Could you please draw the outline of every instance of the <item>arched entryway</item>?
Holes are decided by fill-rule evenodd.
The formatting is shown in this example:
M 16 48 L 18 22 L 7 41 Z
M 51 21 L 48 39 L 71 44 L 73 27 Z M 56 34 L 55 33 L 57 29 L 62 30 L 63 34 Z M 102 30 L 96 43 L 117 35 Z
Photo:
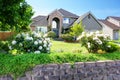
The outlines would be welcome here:
M 58 38 L 59 36 L 59 32 L 60 24 L 60 20 L 59 19 L 55 17 L 55 18 L 52 19 L 52 32 L 53 30 L 56 34 Z

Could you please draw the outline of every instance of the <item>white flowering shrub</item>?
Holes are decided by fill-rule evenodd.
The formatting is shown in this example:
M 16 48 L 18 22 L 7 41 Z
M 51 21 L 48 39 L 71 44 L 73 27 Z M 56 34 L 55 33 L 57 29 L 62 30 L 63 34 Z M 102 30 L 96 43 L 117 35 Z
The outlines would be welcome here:
M 32 32 L 28 32 L 30 33 L 21 33 L 16 36 L 14 40 L 13 39 L 9 45 L 9 50 L 10 48 L 9 52 L 13 54 L 17 54 L 28 53 L 49 53 L 50 51 L 50 45 L 51 47 L 50 39 L 46 37 L 45 36 L 40 34 L 41 33 Z
M 110 40 L 109 36 L 101 33 L 99 31 L 93 32 L 87 33 L 83 32 L 82 35 L 77 38 L 79 41 L 80 39 L 80 41 L 83 47 L 84 46 L 87 48 L 88 52 L 92 52 L 95 53 L 99 50 L 106 51 L 106 48 L 110 46 L 108 46 L 108 41 Z

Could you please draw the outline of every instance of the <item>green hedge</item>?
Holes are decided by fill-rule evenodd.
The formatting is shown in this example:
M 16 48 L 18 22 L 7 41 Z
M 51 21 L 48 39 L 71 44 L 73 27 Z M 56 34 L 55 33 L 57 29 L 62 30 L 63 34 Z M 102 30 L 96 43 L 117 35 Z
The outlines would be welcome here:
M 22 75 L 25 71 L 29 70 L 33 67 L 38 64 L 42 64 L 57 63 L 67 63 L 82 62 L 91 61 L 106 60 L 120 60 L 120 52 L 113 52 L 115 53 L 104 54 L 100 55 L 102 54 L 87 54 L 73 53 L 75 54 L 71 53 L 59 53 L 43 54 L 28 54 L 18 55 L 14 56 L 9 54 L 4 54 L 0 53 L 0 75 L 7 74 L 11 74 L 15 76 L 15 77 L 18 76 Z

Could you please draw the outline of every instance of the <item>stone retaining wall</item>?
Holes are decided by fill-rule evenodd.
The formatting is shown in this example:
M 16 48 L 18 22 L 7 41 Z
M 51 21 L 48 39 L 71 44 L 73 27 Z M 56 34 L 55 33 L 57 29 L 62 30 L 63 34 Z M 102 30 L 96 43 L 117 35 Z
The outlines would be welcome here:
M 37 66 L 33 68 L 33 70 L 26 72 L 24 76 L 17 79 L 18 80 L 120 80 L 120 61 L 99 61 L 97 62 L 79 62 L 72 64 L 67 63 L 61 64 L 55 64 L 41 65 L 37 65 Z M 5 76 L 1 76 L 0 80 L 13 80 L 13 78 L 11 76 L 7 75 Z

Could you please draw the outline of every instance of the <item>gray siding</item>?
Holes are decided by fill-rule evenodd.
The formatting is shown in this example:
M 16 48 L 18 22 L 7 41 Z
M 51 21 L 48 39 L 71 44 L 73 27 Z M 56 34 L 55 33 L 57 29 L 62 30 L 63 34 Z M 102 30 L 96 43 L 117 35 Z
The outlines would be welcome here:
M 95 31 L 100 30 L 98 31 L 102 30 L 102 26 L 97 22 L 98 21 L 94 19 L 96 18 L 92 18 L 94 17 L 90 15 L 90 17 L 89 19 L 87 15 L 82 21 L 82 23 L 85 29 L 85 31 L 92 32 L 90 31 Z
M 112 40 L 113 38 L 113 29 L 106 25 L 102 23 L 101 23 L 103 26 L 103 34 L 108 34 L 109 35 Z
M 63 28 L 66 29 L 64 28 L 69 28 L 71 24 L 72 24 L 77 20 L 74 18 L 69 18 L 70 22 L 69 24 L 63 23 Z

